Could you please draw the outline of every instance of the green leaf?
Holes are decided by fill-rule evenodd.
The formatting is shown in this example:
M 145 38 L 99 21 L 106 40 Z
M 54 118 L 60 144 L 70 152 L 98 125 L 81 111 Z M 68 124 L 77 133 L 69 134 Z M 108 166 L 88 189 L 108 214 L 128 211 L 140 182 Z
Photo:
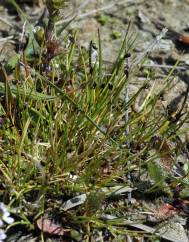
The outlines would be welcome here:
M 37 57 L 38 59 L 39 57 L 41 52 L 41 48 L 37 42 L 34 36 L 34 34 L 31 30 L 29 33 L 27 46 L 26 47 L 24 51 L 24 54 L 27 61 L 35 61 Z
M 35 100 L 42 100 L 51 101 L 56 99 L 58 97 L 56 96 L 51 96 L 46 94 L 40 93 L 34 90 L 25 90 L 22 88 L 18 87 L 14 85 L 10 85 L 10 89 L 12 93 L 12 94 L 17 95 L 25 96 L 30 99 Z M 1 82 L 0 83 L 0 94 L 5 94 L 5 84 Z
M 5 65 L 5 69 L 8 71 L 10 71 L 14 69 L 18 63 L 20 59 L 20 54 L 16 54 L 12 56 Z
M 155 162 L 152 162 L 148 163 L 148 171 L 151 178 L 156 184 L 156 185 L 161 187 L 163 182 L 165 179 L 165 178 L 162 173 L 161 167 L 157 164 Z

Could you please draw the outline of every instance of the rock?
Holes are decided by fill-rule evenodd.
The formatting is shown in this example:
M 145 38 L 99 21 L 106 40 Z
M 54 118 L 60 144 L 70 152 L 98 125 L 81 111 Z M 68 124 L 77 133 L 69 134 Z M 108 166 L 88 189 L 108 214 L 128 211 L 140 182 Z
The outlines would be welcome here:
M 164 234 L 162 235 L 166 236 L 166 239 L 173 242 L 188 242 L 189 240 L 187 236 L 183 226 L 179 223 L 175 222 L 167 222 L 163 223 L 158 226 L 160 228 L 156 230 L 160 235 Z

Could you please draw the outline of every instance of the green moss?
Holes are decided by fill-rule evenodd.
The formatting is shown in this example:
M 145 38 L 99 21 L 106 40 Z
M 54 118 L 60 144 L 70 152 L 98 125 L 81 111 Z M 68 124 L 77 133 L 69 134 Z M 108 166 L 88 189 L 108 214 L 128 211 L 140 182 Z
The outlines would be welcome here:
M 111 34 L 111 36 L 113 39 L 117 39 L 121 37 L 122 35 L 120 31 L 114 30 Z
M 110 20 L 110 17 L 108 15 L 104 14 L 99 14 L 96 18 L 98 22 L 102 25 L 106 25 Z

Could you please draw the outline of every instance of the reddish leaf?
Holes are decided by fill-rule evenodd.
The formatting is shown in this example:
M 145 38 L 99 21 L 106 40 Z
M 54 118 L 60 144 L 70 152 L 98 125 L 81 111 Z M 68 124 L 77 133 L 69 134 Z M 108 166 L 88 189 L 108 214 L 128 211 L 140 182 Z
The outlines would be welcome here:
M 37 220 L 37 225 L 40 230 L 45 233 L 56 235 L 63 235 L 65 234 L 65 230 L 61 227 L 58 225 L 54 223 L 49 219 L 43 218 L 41 218 Z
M 155 216 L 158 218 L 164 219 L 169 218 L 175 215 L 178 211 L 178 209 L 167 203 L 161 206 L 156 210 L 154 212 Z

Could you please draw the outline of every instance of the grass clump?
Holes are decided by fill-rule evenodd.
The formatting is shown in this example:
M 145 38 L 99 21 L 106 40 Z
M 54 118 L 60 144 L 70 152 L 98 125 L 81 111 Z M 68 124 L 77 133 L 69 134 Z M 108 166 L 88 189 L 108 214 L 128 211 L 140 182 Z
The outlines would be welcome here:
M 132 205 L 129 195 L 132 190 L 137 190 L 142 198 L 145 194 L 161 192 L 173 197 L 173 187 L 181 183 L 184 188 L 189 180 L 181 181 L 182 176 L 176 177 L 172 170 L 175 161 L 172 155 L 181 152 L 177 146 L 175 151 L 168 146 L 170 141 L 176 142 L 182 125 L 188 121 L 188 114 L 183 114 L 183 110 L 167 114 L 156 110 L 156 104 L 163 92 L 170 89 L 170 80 L 169 75 L 165 80 L 165 84 L 158 92 L 154 92 L 155 85 L 150 90 L 136 111 L 135 106 L 142 93 L 146 91 L 147 83 L 146 81 L 136 93 L 128 96 L 128 87 L 130 78 L 140 72 L 139 67 L 127 65 L 127 61 L 134 46 L 133 39 L 128 32 L 124 40 L 117 59 L 112 68 L 110 73 L 106 73 L 103 62 L 101 40 L 99 31 L 97 48 L 91 43 L 89 52 L 77 45 L 77 33 L 64 37 L 64 46 L 61 45 L 56 35 L 55 23 L 59 18 L 59 8 L 63 7 L 64 1 L 52 1 L 48 0 L 47 5 L 49 13 L 49 20 L 46 28 L 34 28 L 28 22 L 29 30 L 28 42 L 25 49 L 21 49 L 14 61 L 1 66 L 1 80 L 0 84 L 1 102 L 0 106 L 1 118 L 1 151 L 0 160 L 1 182 L 1 200 L 10 206 L 15 217 L 15 222 L 9 227 L 10 232 L 14 226 L 22 225 L 30 231 L 36 231 L 37 225 L 45 233 L 55 234 L 41 227 L 39 221 L 40 217 L 49 218 L 63 227 L 65 231 L 55 235 L 66 235 L 77 241 L 94 241 L 101 236 L 106 241 L 116 240 L 124 241 L 125 236 L 135 236 L 136 232 L 129 226 L 130 210 L 137 211 L 136 207 Z M 147 176 L 146 183 L 141 179 L 142 175 Z M 186 178 L 188 174 L 182 174 Z

